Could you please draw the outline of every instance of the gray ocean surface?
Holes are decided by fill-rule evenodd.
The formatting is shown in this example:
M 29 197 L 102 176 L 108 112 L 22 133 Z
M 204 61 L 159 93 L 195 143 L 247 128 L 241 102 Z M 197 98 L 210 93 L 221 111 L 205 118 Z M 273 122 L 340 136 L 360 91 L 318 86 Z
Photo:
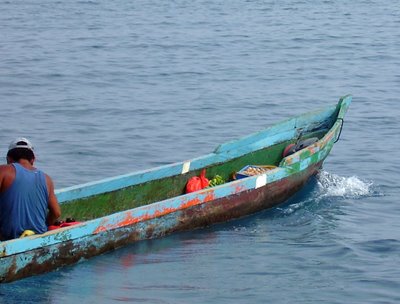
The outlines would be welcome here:
M 346 117 L 341 139 L 335 146 L 325 163 L 323 171 L 299 193 L 277 208 L 224 224 L 135 244 L 57 271 L 0 286 L 0 303 L 365 303 L 400 303 L 400 135 L 400 2 L 389 0 L 291 0 L 271 1 L 208 0 L 60 1 L 53 0 L 19 1 L 0 1 L 0 154 L 5 156 L 9 142 L 18 135 L 32 139 L 37 152 L 37 166 L 51 175 L 58 189 L 201 156 L 222 143 L 254 132 L 294 115 L 336 103 L 341 95 L 353 94 L 353 102 Z

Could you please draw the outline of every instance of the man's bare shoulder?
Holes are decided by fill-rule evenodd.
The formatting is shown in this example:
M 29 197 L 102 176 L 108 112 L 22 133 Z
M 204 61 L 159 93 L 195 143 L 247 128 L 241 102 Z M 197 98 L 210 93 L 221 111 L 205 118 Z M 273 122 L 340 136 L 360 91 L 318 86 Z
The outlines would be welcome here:
M 14 167 L 10 164 L 2 164 L 4 165 L 0 165 L 0 171 L 1 173 L 14 172 Z
M 46 179 L 46 181 L 53 182 L 51 177 L 47 174 L 43 172 Z
M 15 177 L 15 170 L 13 166 L 11 165 L 0 165 L 0 192 L 4 192 L 12 183 Z

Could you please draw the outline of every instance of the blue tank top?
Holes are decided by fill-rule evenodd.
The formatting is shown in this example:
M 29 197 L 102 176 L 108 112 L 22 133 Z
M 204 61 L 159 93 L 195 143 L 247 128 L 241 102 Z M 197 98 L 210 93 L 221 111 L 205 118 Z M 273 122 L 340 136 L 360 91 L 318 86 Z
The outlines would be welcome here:
M 48 205 L 48 193 L 45 174 L 41 171 L 36 169 L 32 171 L 26 169 L 18 163 L 13 163 L 16 172 L 15 179 L 10 187 L 4 192 L 0 194 L 0 233 L 4 239 L 10 239 L 17 238 L 26 230 L 31 230 L 39 234 L 46 232 L 47 228 L 46 222 Z

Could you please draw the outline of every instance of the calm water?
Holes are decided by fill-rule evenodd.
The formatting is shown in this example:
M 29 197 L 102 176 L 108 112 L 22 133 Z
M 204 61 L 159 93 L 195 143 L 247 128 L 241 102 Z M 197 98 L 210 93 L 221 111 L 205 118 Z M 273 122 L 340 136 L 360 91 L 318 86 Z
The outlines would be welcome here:
M 27 136 L 35 143 L 38 155 L 37 165 L 51 175 L 59 188 L 196 157 L 213 150 L 218 144 L 258 130 L 290 116 L 337 102 L 341 95 L 351 93 L 354 97 L 342 135 L 325 164 L 324 171 L 300 193 L 278 208 L 236 221 L 204 229 L 137 244 L 52 273 L 0 286 L 0 303 L 289 303 L 398 303 L 400 299 L 400 220 L 399 191 L 400 125 L 400 2 L 388 0 L 320 1 L 305 0 L 257 1 L 152 1 L 53 1 L 0 1 L 0 154 L 5 155 L 9 141 L 17 136 Z

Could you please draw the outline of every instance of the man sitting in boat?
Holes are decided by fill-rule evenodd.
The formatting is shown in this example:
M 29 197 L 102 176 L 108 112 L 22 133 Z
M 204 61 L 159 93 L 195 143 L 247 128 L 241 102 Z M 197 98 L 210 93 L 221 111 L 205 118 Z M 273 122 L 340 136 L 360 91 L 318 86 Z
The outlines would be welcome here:
M 25 138 L 18 138 L 10 144 L 7 156 L 7 165 L 0 165 L 0 240 L 7 240 L 17 238 L 22 235 L 39 234 L 46 232 L 48 225 L 52 225 L 61 215 L 61 210 L 54 192 L 54 187 L 52 179 L 46 174 L 33 166 L 35 160 L 34 149 L 30 141 Z

